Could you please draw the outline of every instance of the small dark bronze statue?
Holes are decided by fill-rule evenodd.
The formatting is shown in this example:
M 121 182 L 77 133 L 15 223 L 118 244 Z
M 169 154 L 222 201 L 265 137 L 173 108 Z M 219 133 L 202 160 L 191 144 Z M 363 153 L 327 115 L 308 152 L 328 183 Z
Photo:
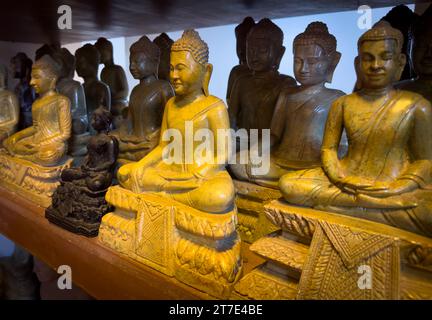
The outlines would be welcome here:
M 51 222 L 60 226 L 65 229 L 75 233 L 91 237 L 97 236 L 102 217 L 113 209 L 105 200 L 105 194 L 107 190 L 111 185 L 118 151 L 118 143 L 115 137 L 108 134 L 112 119 L 110 112 L 103 107 L 100 107 L 94 111 L 91 124 L 97 134 L 91 137 L 87 147 L 88 153 L 80 167 L 67 169 L 62 172 L 61 179 L 61 184 L 54 193 L 52 204 L 46 211 L 46 218 Z
M 19 130 L 24 129 L 32 125 L 32 104 L 36 98 L 36 94 L 34 90 L 30 85 L 32 65 L 32 60 L 24 53 L 20 52 L 11 59 L 11 65 L 15 79 L 19 79 L 19 83 L 15 86 L 15 93 L 18 99 L 20 108 L 20 113 Z
M 111 98 L 109 86 L 98 79 L 98 68 L 100 61 L 100 55 L 97 49 L 92 44 L 87 44 L 75 51 L 76 63 L 76 70 L 78 75 L 84 79 L 84 84 L 83 84 L 85 95 L 88 119 L 92 119 L 92 114 L 100 105 L 105 106 L 107 110 L 111 111 Z M 92 130 L 90 130 L 93 134 Z
M 236 44 L 236 52 L 239 60 L 239 64 L 233 67 L 230 73 L 228 81 L 226 98 L 228 105 L 233 85 L 237 79 L 241 77 L 242 75 L 250 73 L 250 70 L 247 65 L 246 54 L 246 42 L 247 36 L 249 32 L 255 24 L 255 22 L 252 17 L 247 17 L 235 28 Z
M 158 71 L 158 79 L 163 80 L 169 81 L 170 65 L 170 57 L 171 47 L 174 42 L 166 33 L 162 33 L 152 41 L 159 47 L 160 51 L 160 59 Z
M 114 63 L 113 50 L 113 46 L 111 42 L 104 37 L 98 39 L 95 45 L 100 54 L 100 63 L 104 64 L 104 68 L 102 69 L 100 77 L 102 82 L 109 86 L 111 97 L 111 112 L 113 116 L 113 122 L 114 128 L 118 128 L 122 120 L 123 109 L 127 107 L 128 102 L 127 100 L 129 93 L 129 89 L 125 71 L 121 66 Z

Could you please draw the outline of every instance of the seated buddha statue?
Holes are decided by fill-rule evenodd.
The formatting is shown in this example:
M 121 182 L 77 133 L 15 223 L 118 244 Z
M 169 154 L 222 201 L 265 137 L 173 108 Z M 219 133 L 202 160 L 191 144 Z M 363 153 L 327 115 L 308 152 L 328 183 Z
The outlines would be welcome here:
M 60 76 L 57 82 L 57 89 L 59 93 L 69 98 L 71 104 L 72 126 L 72 132 L 70 140 L 68 153 L 73 157 L 84 156 L 86 152 L 86 146 L 89 136 L 87 110 L 85 96 L 83 87 L 80 82 L 73 80 L 75 69 L 75 57 L 65 48 L 58 51 L 58 56 L 62 66 Z
M 19 116 L 19 106 L 17 98 L 13 92 L 7 90 L 7 78 L 8 72 L 6 67 L 0 65 L 0 144 L 8 137 L 16 131 L 18 126 Z
M 329 33 L 326 24 L 319 22 L 313 22 L 306 28 L 305 32 L 298 35 L 294 40 L 293 46 L 294 56 L 294 71 L 296 79 L 301 85 L 282 90 L 277 102 L 271 125 L 271 140 L 272 144 L 269 170 L 267 174 L 254 175 L 250 168 L 251 164 L 245 165 L 238 164 L 230 165 L 232 172 L 238 179 L 254 182 L 260 185 L 274 188 L 278 188 L 279 178 L 289 171 L 316 167 L 320 166 L 320 153 L 326 119 L 331 105 L 335 99 L 345 94 L 341 91 L 326 88 L 325 83 L 332 81 L 334 71 L 340 59 L 341 55 L 336 49 L 337 42 L 335 37 Z M 342 143 L 346 148 L 346 138 Z
M 246 54 L 247 64 L 251 72 L 243 76 L 233 83 L 229 100 L 228 108 L 230 119 L 231 127 L 235 129 L 245 129 L 249 131 L 251 129 L 269 129 L 278 97 L 282 89 L 288 86 L 294 86 L 296 83 L 294 79 L 288 76 L 281 75 L 278 71 L 279 65 L 285 51 L 283 44 L 283 31 L 269 19 L 263 19 L 253 27 L 247 35 L 246 48 Z
M 341 97 L 334 101 L 328 115 L 321 152 L 322 158 L 322 168 L 310 169 L 290 172 L 281 177 L 279 185 L 284 198 L 290 203 L 319 209 L 376 221 L 423 235 L 432 236 L 432 195 L 431 191 L 432 147 L 432 105 L 419 94 L 394 89 L 393 84 L 398 81 L 406 61 L 406 57 L 401 51 L 403 40 L 402 34 L 385 22 L 381 22 L 361 36 L 358 42 L 358 55 L 356 62 L 362 86 L 360 91 Z M 343 130 L 345 130 L 348 138 L 348 153 L 343 157 L 338 157 L 338 149 Z
M 111 112 L 114 118 L 114 128 L 117 128 L 121 123 L 123 116 L 123 109 L 127 107 L 127 100 L 129 93 L 128 83 L 124 69 L 119 65 L 114 64 L 113 50 L 113 46 L 111 42 L 105 38 L 100 37 L 94 45 L 100 54 L 100 63 L 104 64 L 104 68 L 102 70 L 100 76 L 102 82 L 109 86 L 111 97 Z
M 170 65 L 170 57 L 171 47 L 174 41 L 165 33 L 162 33 L 153 40 L 153 43 L 157 45 L 159 47 L 160 51 L 160 59 L 158 71 L 158 79 L 163 80 L 169 81 Z
M 118 151 L 118 144 L 116 139 L 108 134 L 112 121 L 111 113 L 101 106 L 94 111 L 91 124 L 97 134 L 91 137 L 87 146 L 88 152 L 80 166 L 63 170 L 61 174 L 61 185 L 54 191 L 52 204 L 46 211 L 46 215 L 47 219 L 56 224 L 61 226 L 70 231 L 88 236 L 96 236 L 98 232 L 100 222 L 103 215 L 112 210 L 112 207 L 105 201 L 105 194 L 107 190 L 111 185 Z
M 92 44 L 86 44 L 75 52 L 77 74 L 84 79 L 84 85 L 83 83 L 87 110 L 87 118 L 90 119 L 93 112 L 101 105 L 105 106 L 110 112 L 111 108 L 111 96 L 109 87 L 98 79 L 98 68 L 100 60 L 100 55 L 97 49 Z M 94 133 L 91 128 L 90 131 Z
M 251 29 L 255 25 L 255 21 L 251 17 L 247 17 L 235 28 L 236 44 L 236 50 L 237 56 L 239 60 L 239 64 L 233 67 L 230 73 L 228 81 L 227 88 L 226 100 L 229 106 L 229 101 L 233 85 L 237 79 L 241 76 L 250 72 L 250 70 L 247 65 L 246 54 L 246 43 L 247 35 Z
M 119 162 L 123 164 L 127 162 L 140 160 L 158 144 L 162 117 L 166 103 L 174 94 L 173 90 L 169 82 L 163 80 L 159 80 L 157 75 L 160 55 L 160 49 L 145 36 L 141 38 L 130 47 L 130 71 L 134 78 L 141 82 L 132 90 L 128 110 L 128 117 L 126 123 L 126 127 L 113 133 L 119 141 L 120 151 L 119 158 Z
M 33 103 L 32 110 L 33 125 L 12 135 L 4 141 L 4 146 L 12 156 L 24 159 L 42 166 L 53 166 L 57 165 L 67 152 L 67 142 L 71 134 L 71 119 L 70 102 L 68 98 L 56 92 L 56 83 L 60 73 L 60 67 L 58 63 L 48 55 L 45 55 L 33 64 L 30 83 L 39 95 L 38 99 Z
M 420 17 L 413 27 L 413 40 L 412 59 L 414 70 L 417 75 L 417 79 L 401 82 L 398 86 L 398 88 L 409 91 L 415 92 L 422 95 L 429 101 L 432 102 L 432 6 L 430 6 L 428 10 Z
M 24 53 L 20 52 L 14 56 L 11 60 L 11 64 L 14 76 L 14 78 L 19 80 L 19 81 L 14 90 L 19 102 L 20 110 L 19 124 L 18 129 L 24 129 L 32 125 L 32 112 L 31 108 L 33 103 L 36 98 L 36 94 L 34 90 L 30 85 L 31 74 L 32 66 L 32 60 Z
M 215 135 L 215 147 L 217 143 L 216 129 L 229 129 L 229 119 L 225 104 L 219 98 L 209 95 L 208 87 L 212 70 L 212 65 L 208 63 L 209 52 L 207 45 L 194 30 L 186 30 L 180 39 L 174 42 L 171 51 L 171 67 L 170 78 L 176 94 L 166 104 L 161 127 L 161 138 L 158 146 L 138 162 L 127 164 L 121 167 L 118 172 L 118 180 L 121 186 L 136 193 L 151 192 L 167 197 L 199 210 L 210 213 L 226 213 L 234 208 L 234 188 L 231 178 L 225 169 L 225 163 L 228 159 L 228 152 L 224 149 L 213 148 L 215 152 L 209 156 L 201 156 L 199 152 L 194 152 L 199 142 L 192 142 L 195 133 L 199 130 L 208 130 Z M 184 141 L 190 139 L 191 149 L 187 147 L 188 142 L 178 144 L 182 152 L 182 161 L 169 161 L 167 153 L 169 140 L 166 136 L 171 130 L 178 133 Z M 190 155 L 194 155 L 193 161 L 186 161 Z M 193 128 L 190 132 L 186 127 Z

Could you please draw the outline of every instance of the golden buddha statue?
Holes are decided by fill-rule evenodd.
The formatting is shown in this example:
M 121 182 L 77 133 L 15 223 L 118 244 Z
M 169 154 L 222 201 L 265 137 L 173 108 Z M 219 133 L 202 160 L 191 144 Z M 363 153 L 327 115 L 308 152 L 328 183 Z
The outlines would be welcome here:
M 169 81 L 170 65 L 170 57 L 171 47 L 174 41 L 165 33 L 162 33 L 153 40 L 153 44 L 154 43 L 159 47 L 160 51 L 160 59 L 158 71 L 158 79 L 163 80 Z
M 125 127 L 112 133 L 118 138 L 120 151 L 118 161 L 122 164 L 133 161 L 139 161 L 158 144 L 160 131 L 165 104 L 174 94 L 173 90 L 169 82 L 163 80 L 159 80 L 157 76 L 160 53 L 159 47 L 145 36 L 141 38 L 130 47 L 130 71 L 134 78 L 141 82 L 132 90 L 128 110 L 128 120 Z
M 236 81 L 239 78 L 243 75 L 251 72 L 247 65 L 246 54 L 246 43 L 247 35 L 252 28 L 256 24 L 252 17 L 247 17 L 235 28 L 236 44 L 236 50 L 237 56 L 239 60 L 239 64 L 233 67 L 230 73 L 228 81 L 227 88 L 226 100 L 228 105 L 233 85 Z
M 100 63 L 104 64 L 104 68 L 102 69 L 100 77 L 102 82 L 109 86 L 111 97 L 111 112 L 114 118 L 113 124 L 115 129 L 119 126 L 123 117 L 123 109 L 127 107 L 127 100 L 129 93 L 129 89 L 126 75 L 124 69 L 119 65 L 114 64 L 113 51 L 113 46 L 111 42 L 105 38 L 101 37 L 96 41 L 95 46 L 100 54 Z
M 8 72 L 6 67 L 0 65 L 0 144 L 8 137 L 16 131 L 18 126 L 19 116 L 19 104 L 16 95 L 12 92 L 7 89 L 7 78 Z
M 253 26 L 247 36 L 246 52 L 247 65 L 252 72 L 243 76 L 233 83 L 229 100 L 229 112 L 231 127 L 235 129 L 269 129 L 274 110 L 279 94 L 283 88 L 290 86 L 294 86 L 296 83 L 294 79 L 288 76 L 282 75 L 278 72 L 279 65 L 285 51 L 283 44 L 283 31 L 269 19 L 263 19 Z
M 98 68 L 100 60 L 100 55 L 97 49 L 92 44 L 87 44 L 75 51 L 76 63 L 76 70 L 78 75 L 84 79 L 84 85 L 83 83 L 87 110 L 87 119 L 91 119 L 92 113 L 101 105 L 108 109 L 110 112 L 111 108 L 111 96 L 109 87 L 98 79 Z M 91 128 L 90 131 L 94 133 Z
M 229 132 L 222 137 L 230 142 L 228 111 L 222 100 L 209 94 L 208 87 L 213 67 L 208 62 L 209 53 L 207 45 L 195 30 L 188 30 L 171 46 L 170 77 L 176 95 L 168 100 L 163 114 L 160 143 L 140 161 L 127 164 L 119 168 L 117 176 L 120 186 L 111 187 L 106 196 L 107 201 L 115 207 L 115 211 L 103 216 L 99 236 L 100 241 L 111 248 L 193 287 L 206 292 L 212 296 L 227 299 L 241 273 L 242 261 L 240 253 L 241 243 L 236 230 L 237 222 L 233 183 L 224 166 L 228 159 L 228 144 L 221 148 L 217 147 L 221 130 Z M 203 135 L 211 140 L 204 153 L 196 137 Z
M 30 84 L 34 87 L 36 92 L 39 94 L 39 98 L 33 103 L 32 110 L 33 125 L 30 127 L 16 133 L 4 141 L 4 145 L 10 154 L 16 157 L 22 158 L 43 166 L 52 166 L 57 165 L 67 152 L 67 141 L 71 134 L 71 119 L 70 102 L 68 98 L 56 92 L 56 84 L 60 71 L 60 67 L 50 56 L 45 55 L 33 64 Z
M 281 92 L 277 102 L 271 125 L 271 142 L 272 146 L 269 170 L 267 174 L 254 175 L 250 169 L 251 164 L 246 165 L 238 164 L 230 165 L 231 171 L 238 179 L 253 182 L 266 187 L 278 188 L 279 178 L 284 174 L 293 170 L 312 168 L 320 166 L 321 153 L 320 153 L 326 119 L 333 100 L 344 95 L 342 91 L 326 88 L 324 83 L 331 82 L 334 71 L 340 59 L 341 55 L 336 49 L 337 42 L 335 37 L 329 33 L 326 25 L 321 22 L 313 22 L 306 28 L 305 32 L 298 35 L 294 40 L 293 46 L 294 50 L 294 71 L 296 79 L 301 86 L 286 89 Z M 341 145 L 346 148 L 346 138 Z
M 206 212 L 222 213 L 233 209 L 234 189 L 230 176 L 225 169 L 225 163 L 218 163 L 217 157 L 228 160 L 228 153 L 221 155 L 214 154 L 214 165 L 199 158 L 193 159 L 193 163 L 168 164 L 164 155 L 164 149 L 169 143 L 163 139 L 164 131 L 171 129 L 175 129 L 182 133 L 182 139 L 192 139 L 195 132 L 201 129 L 208 129 L 215 134 L 217 129 L 229 129 L 229 122 L 226 107 L 223 101 L 208 94 L 208 86 L 212 70 L 212 65 L 208 63 L 208 48 L 195 31 L 185 31 L 181 39 L 173 43 L 171 51 L 171 82 L 174 88 L 175 96 L 169 100 L 165 107 L 161 129 L 162 136 L 158 146 L 140 161 L 122 166 L 118 172 L 119 183 L 125 188 L 137 193 L 146 192 L 156 192 L 192 207 Z M 190 137 L 185 136 L 185 124 L 187 120 L 193 124 L 193 131 Z M 193 149 L 183 153 L 190 152 L 194 153 Z
M 432 236 L 432 200 L 431 185 L 432 145 L 432 113 L 431 104 L 420 95 L 406 91 L 394 90 L 393 85 L 399 78 L 406 62 L 406 56 L 400 52 L 403 41 L 402 34 L 385 22 L 381 22 L 361 36 L 358 42 L 359 54 L 356 61 L 362 86 L 362 90 L 335 100 L 330 110 L 326 126 L 322 148 L 322 168 L 311 169 L 287 173 L 280 180 L 279 185 L 284 198 L 290 203 L 367 219 L 390 225 L 416 233 Z M 339 159 L 338 148 L 344 128 L 347 135 L 349 143 L 347 155 Z
M 420 17 L 413 27 L 413 44 L 412 63 L 414 67 L 414 70 L 417 75 L 417 79 L 401 82 L 398 86 L 398 88 L 409 91 L 415 92 L 424 96 L 428 101 L 432 102 L 432 6 L 430 6 L 428 10 Z

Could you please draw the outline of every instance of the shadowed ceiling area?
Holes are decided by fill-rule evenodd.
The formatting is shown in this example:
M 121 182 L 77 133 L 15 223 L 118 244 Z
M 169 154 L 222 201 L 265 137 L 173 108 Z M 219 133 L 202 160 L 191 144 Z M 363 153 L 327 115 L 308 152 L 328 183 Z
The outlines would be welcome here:
M 88 1 L 68 0 L 59 1 L 55 0 L 34 1 L 22 0 L 8 0 L 7 4 L 2 2 L 0 25 L 0 41 L 10 41 L 39 43 L 54 42 L 67 43 L 92 40 L 102 36 L 110 38 L 124 36 L 133 36 L 156 33 L 239 23 L 246 16 L 251 16 L 257 19 L 268 17 L 273 19 L 278 18 L 333 12 L 356 10 L 362 4 L 367 4 L 373 8 L 430 1 L 420 1 L 370 0 L 365 1 L 349 0 L 214 0 L 101 0 Z M 60 5 L 69 5 L 72 10 L 72 30 L 60 30 L 56 24 L 60 16 L 57 12 Z

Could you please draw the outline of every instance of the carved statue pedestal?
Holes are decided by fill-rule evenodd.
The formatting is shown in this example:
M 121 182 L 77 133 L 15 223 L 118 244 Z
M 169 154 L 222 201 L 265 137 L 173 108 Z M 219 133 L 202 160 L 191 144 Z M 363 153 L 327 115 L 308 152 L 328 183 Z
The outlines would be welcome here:
M 51 222 L 71 232 L 83 235 L 89 237 L 96 237 L 98 234 L 101 220 L 104 214 L 110 212 L 113 208 L 106 202 L 104 196 L 107 189 L 95 192 L 88 189 L 83 180 L 79 182 L 62 182 L 53 195 L 53 204 L 45 212 L 45 217 Z
M 4 149 L 0 149 L 0 185 L 20 194 L 21 195 L 26 198 L 45 208 L 51 205 L 51 196 L 59 184 L 60 177 L 62 170 L 71 166 L 73 159 L 71 158 L 65 158 L 58 166 L 44 167 L 23 159 L 10 156 Z
M 243 242 L 252 243 L 264 236 L 274 231 L 279 230 L 279 228 L 272 224 L 266 217 L 264 211 L 264 206 L 267 202 L 278 199 L 282 196 L 280 191 L 243 181 L 233 179 L 237 197 L 236 198 L 236 205 L 238 209 L 238 218 L 239 222 L 238 231 Z
M 150 193 L 136 194 L 118 186 L 109 188 L 105 199 L 116 208 L 115 212 L 103 216 L 98 239 L 107 246 L 165 274 L 216 297 L 225 299 L 229 297 L 235 283 L 240 276 L 242 264 L 240 253 L 240 240 L 236 231 L 237 219 L 236 209 L 226 214 L 209 214 L 184 205 L 178 202 Z
M 235 286 L 236 296 L 251 299 L 432 299 L 432 239 L 378 223 L 302 207 L 291 206 L 278 199 L 265 206 L 266 215 L 276 225 L 282 229 L 255 242 L 250 249 L 268 261 L 243 277 Z

